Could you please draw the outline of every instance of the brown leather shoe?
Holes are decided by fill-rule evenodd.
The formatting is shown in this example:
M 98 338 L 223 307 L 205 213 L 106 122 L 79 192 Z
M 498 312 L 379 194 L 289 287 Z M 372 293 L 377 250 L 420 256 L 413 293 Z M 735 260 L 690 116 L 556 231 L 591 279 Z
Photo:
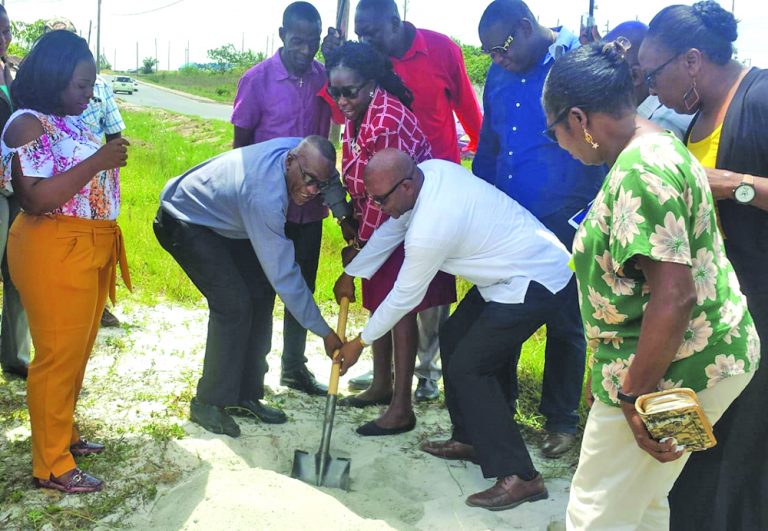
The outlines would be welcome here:
M 494 511 L 504 510 L 513 508 L 525 502 L 531 502 L 548 498 L 548 493 L 541 475 L 537 474 L 535 478 L 529 481 L 523 480 L 516 475 L 499 478 L 494 486 L 484 491 L 472 495 L 467 498 L 466 504 L 473 507 L 479 507 Z
M 34 478 L 34 483 L 36 487 L 58 490 L 67 494 L 75 494 L 95 492 L 102 490 L 104 482 L 76 468 L 55 478 L 52 474 L 48 480 L 43 480 L 38 478 Z
M 475 462 L 476 458 L 474 446 L 451 439 L 443 441 L 425 441 L 420 445 L 421 450 L 440 458 L 450 460 L 469 460 Z
M 104 445 L 97 443 L 92 442 L 81 438 L 79 441 L 71 445 L 70 446 L 70 452 L 74 457 L 83 456 L 101 453 L 105 450 Z
M 547 432 L 542 449 L 542 454 L 548 458 L 556 458 L 561 456 L 566 453 L 576 444 L 577 438 L 576 434 L 557 432 Z

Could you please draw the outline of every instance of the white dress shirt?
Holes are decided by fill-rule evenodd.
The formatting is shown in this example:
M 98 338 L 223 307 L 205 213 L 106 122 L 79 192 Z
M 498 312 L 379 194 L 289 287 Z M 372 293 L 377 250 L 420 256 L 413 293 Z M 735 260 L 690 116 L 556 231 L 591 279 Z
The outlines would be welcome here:
M 693 115 L 680 114 L 662 104 L 657 96 L 650 95 L 638 106 L 637 111 L 639 115 L 655 123 L 664 129 L 670 131 L 677 136 L 680 140 L 684 142 L 684 137 L 693 118 Z
M 371 278 L 401 242 L 405 241 L 405 259 L 392 290 L 374 313 L 362 333 L 363 342 L 370 343 L 387 333 L 405 315 L 418 305 L 423 298 L 430 282 L 439 270 L 463 277 L 476 285 L 485 300 L 508 304 L 523 303 L 530 281 L 539 283 L 555 294 L 566 286 L 572 274 L 568 264 L 570 255 L 558 239 L 531 214 L 508 196 L 457 164 L 441 160 L 431 160 L 418 165 L 424 174 L 424 182 L 413 209 L 397 219 L 391 218 L 379 227 L 363 249 L 344 271 L 351 276 Z

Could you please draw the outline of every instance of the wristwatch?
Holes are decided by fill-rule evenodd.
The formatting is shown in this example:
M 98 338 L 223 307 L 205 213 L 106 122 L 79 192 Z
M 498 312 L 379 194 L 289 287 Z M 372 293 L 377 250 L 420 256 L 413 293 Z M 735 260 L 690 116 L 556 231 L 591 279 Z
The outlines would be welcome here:
M 754 199 L 756 195 L 756 191 L 754 185 L 754 177 L 748 174 L 744 174 L 742 182 L 733 189 L 734 198 L 737 203 L 746 205 L 751 203 Z
M 618 390 L 617 394 L 617 398 L 621 401 L 631 404 L 635 404 L 637 400 L 638 397 L 625 394 Z

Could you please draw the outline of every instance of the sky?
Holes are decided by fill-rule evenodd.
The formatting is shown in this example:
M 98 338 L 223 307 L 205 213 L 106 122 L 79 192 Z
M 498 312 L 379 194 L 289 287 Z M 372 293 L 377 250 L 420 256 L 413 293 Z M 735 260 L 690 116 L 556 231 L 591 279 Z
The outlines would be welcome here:
M 281 22 L 282 12 L 291 0 L 102 0 L 102 50 L 115 68 L 123 70 L 136 67 L 137 42 L 140 63 L 144 57 L 158 57 L 161 69 L 175 69 L 184 64 L 187 45 L 190 62 L 208 63 L 207 50 L 230 43 L 239 48 L 273 52 L 281 46 L 277 32 Z M 476 26 L 489 1 L 483 0 L 407 0 L 406 18 L 417 26 L 441 32 L 469 44 L 480 45 Z M 11 19 L 25 22 L 62 16 L 71 19 L 83 37 L 88 38 L 89 23 L 93 24 L 90 41 L 95 51 L 97 7 L 98 0 L 4 0 Z M 736 44 L 740 59 L 749 59 L 754 66 L 768 67 L 768 48 L 759 36 L 768 26 L 768 2 L 764 0 L 721 0 L 726 9 L 734 8 L 739 24 L 739 39 Z M 667 0 L 646 0 L 635 2 L 623 0 L 596 0 L 595 18 L 604 35 L 606 24 L 612 27 L 623 21 L 637 19 L 647 23 L 662 8 L 674 2 Z M 528 4 L 541 23 L 551 27 L 560 24 L 577 31 L 582 16 L 588 9 L 588 0 L 529 0 Z M 335 16 L 338 0 L 314 0 L 325 26 L 335 25 Z M 405 0 L 397 0 L 402 16 Z M 353 15 L 358 0 L 350 0 Z M 692 4 L 685 0 L 679 3 Z

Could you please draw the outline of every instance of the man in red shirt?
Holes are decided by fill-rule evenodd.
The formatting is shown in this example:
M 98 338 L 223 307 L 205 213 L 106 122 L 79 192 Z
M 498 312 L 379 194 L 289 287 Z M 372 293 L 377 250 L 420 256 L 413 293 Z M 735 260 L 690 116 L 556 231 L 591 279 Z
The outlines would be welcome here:
M 412 24 L 401 20 L 395 0 L 360 0 L 355 11 L 355 32 L 360 40 L 371 45 L 390 58 L 396 72 L 414 95 L 413 109 L 422 130 L 430 142 L 434 158 L 461 163 L 454 112 L 470 139 L 469 150 L 475 151 L 482 122 L 482 115 L 476 95 L 467 73 L 460 47 L 447 36 L 430 30 L 418 29 Z M 438 353 L 438 328 L 448 318 L 449 306 L 438 306 L 419 313 L 419 361 L 415 371 L 419 380 L 415 397 L 417 401 L 437 399 L 438 393 L 436 382 L 441 374 L 435 363 Z M 342 42 L 343 35 L 335 28 L 330 28 L 322 46 L 324 55 Z M 351 386 L 366 388 L 370 382 L 370 374 L 350 381 Z

